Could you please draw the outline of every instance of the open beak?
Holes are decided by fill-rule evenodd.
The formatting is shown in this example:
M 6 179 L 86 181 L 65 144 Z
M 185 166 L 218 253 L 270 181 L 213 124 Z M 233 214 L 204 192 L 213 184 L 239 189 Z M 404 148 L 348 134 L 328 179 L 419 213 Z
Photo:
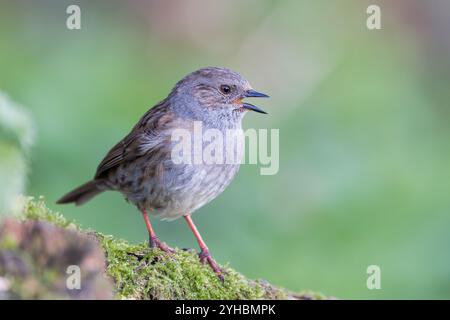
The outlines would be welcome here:
M 247 90 L 245 94 L 244 98 L 251 97 L 257 97 L 268 98 L 269 96 L 265 94 L 258 92 L 254 90 Z M 242 103 L 243 108 L 254 111 L 260 113 L 266 114 L 268 113 L 264 111 L 258 107 L 252 104 L 245 102 Z

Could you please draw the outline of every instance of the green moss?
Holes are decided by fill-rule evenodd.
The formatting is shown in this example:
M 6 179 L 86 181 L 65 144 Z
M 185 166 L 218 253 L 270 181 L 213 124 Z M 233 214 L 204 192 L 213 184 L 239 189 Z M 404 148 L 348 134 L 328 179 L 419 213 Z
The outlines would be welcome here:
M 176 250 L 173 254 L 169 255 L 158 249 L 149 249 L 147 244 L 131 245 L 124 241 L 114 239 L 109 236 L 97 235 L 107 254 L 108 265 L 107 273 L 115 280 L 119 297 L 126 298 L 149 299 L 265 299 L 265 291 L 262 285 L 248 280 L 240 274 L 229 268 L 225 268 L 226 277 L 223 284 L 207 266 L 200 263 L 196 253 L 189 251 Z
M 302 294 L 294 294 L 282 289 L 273 286 L 264 281 L 257 281 L 248 279 L 236 271 L 228 267 L 222 267 L 226 280 L 222 283 L 209 267 L 200 263 L 196 252 L 176 249 L 174 253 L 170 255 L 158 249 L 150 249 L 146 243 L 134 244 L 92 231 L 84 231 L 90 234 L 94 235 L 104 250 L 107 262 L 106 272 L 115 282 L 117 298 L 132 299 L 258 299 L 324 299 L 323 295 L 310 292 Z M 29 197 L 24 205 L 23 219 L 32 219 L 45 220 L 64 228 L 70 227 L 82 231 L 78 225 L 59 214 L 51 212 L 45 205 L 43 199 L 36 201 Z
M 42 197 L 40 197 L 38 201 L 35 201 L 33 197 L 28 197 L 23 199 L 23 211 L 21 219 L 26 219 L 43 220 L 51 223 L 59 227 L 64 228 L 73 228 L 80 231 L 80 227 L 71 220 L 68 219 L 58 213 L 53 212 L 46 206 Z

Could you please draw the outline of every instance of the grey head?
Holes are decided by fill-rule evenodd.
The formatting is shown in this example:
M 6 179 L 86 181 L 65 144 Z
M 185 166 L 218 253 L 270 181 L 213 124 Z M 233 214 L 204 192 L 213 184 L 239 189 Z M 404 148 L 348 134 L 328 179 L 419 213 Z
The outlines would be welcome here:
M 244 114 L 249 110 L 255 111 L 261 113 L 267 113 L 259 108 L 242 100 L 247 97 L 268 97 L 267 95 L 258 92 L 253 89 L 248 81 L 238 73 L 229 69 L 220 67 L 208 67 L 197 70 L 191 73 L 178 82 L 170 94 L 168 98 L 172 107 L 179 115 L 189 117 L 193 119 L 218 124 L 222 121 L 227 123 L 240 122 Z

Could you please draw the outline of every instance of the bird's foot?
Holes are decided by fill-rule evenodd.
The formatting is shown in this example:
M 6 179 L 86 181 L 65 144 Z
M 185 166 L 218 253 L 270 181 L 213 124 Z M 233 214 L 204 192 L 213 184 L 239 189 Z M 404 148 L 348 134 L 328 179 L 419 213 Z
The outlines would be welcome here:
M 162 242 L 156 237 L 150 237 L 149 242 L 150 249 L 151 248 L 158 248 L 167 253 L 170 254 L 175 252 L 175 250 L 167 245 L 166 243 Z
M 221 282 L 224 282 L 224 277 L 222 273 L 222 271 L 216 262 L 212 257 L 208 249 L 202 249 L 200 253 L 199 254 L 200 262 L 204 264 L 207 263 L 208 263 L 210 267 L 211 267 L 218 277 Z

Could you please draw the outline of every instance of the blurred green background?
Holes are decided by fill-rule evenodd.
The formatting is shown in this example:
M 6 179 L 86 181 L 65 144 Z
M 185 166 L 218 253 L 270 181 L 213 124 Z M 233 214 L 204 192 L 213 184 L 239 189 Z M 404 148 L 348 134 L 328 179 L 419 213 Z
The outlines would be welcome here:
M 196 213 L 194 219 L 217 260 L 231 265 L 249 277 L 261 278 L 293 290 L 311 289 L 342 298 L 450 298 L 450 128 L 449 124 L 450 76 L 450 1 L 359 1 L 259 1 L 11 1 L 0 3 L 0 90 L 25 108 L 35 128 L 34 146 L 28 154 L 27 188 L 21 187 L 26 178 L 6 177 L 18 168 L 23 172 L 23 161 L 18 161 L 16 169 L 7 158 L 10 150 L 21 144 L 0 129 L 0 193 L 4 195 L 11 190 L 11 181 L 15 181 L 14 189 L 33 196 L 44 195 L 50 207 L 88 227 L 135 242 L 148 240 L 140 214 L 117 193 L 105 193 L 81 207 L 54 205 L 55 201 L 66 192 L 91 178 L 99 161 L 114 144 L 126 134 L 147 109 L 166 96 L 177 80 L 189 72 L 204 66 L 226 66 L 243 74 L 255 88 L 272 96 L 260 104 L 270 115 L 249 114 L 244 121 L 245 128 L 280 128 L 280 172 L 273 176 L 260 176 L 258 166 L 245 165 L 231 186 L 219 198 Z M 156 232 L 170 245 L 196 248 L 195 240 L 183 220 L 155 223 Z M 377 4 L 381 7 L 382 29 L 370 31 L 366 26 L 368 4 Z M 81 30 L 67 30 L 66 9 L 70 3 L 81 6 Z M 381 290 L 368 290 L 366 268 L 373 263 L 381 268 Z M 0 126 L 14 130 L 14 117 L 9 119 L 1 112 Z

